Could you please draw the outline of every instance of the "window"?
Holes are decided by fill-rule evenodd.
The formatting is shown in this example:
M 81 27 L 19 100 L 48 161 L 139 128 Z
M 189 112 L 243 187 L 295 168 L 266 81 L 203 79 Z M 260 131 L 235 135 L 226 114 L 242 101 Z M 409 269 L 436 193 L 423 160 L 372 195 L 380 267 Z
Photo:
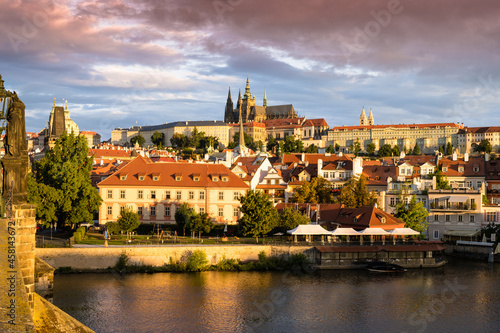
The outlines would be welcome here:
M 171 194 L 170 191 L 165 191 L 165 199 L 170 199 L 171 198 Z
M 111 190 L 107 190 L 107 197 L 108 199 L 112 199 L 113 197 L 113 191 Z
M 212 181 L 217 182 L 218 182 L 219 178 L 218 180 L 218 176 L 212 176 Z
M 222 181 L 225 182 L 229 181 L 228 180 L 228 177 L 224 176 L 223 178 L 222 176 Z
M 143 181 L 145 177 L 142 175 L 140 175 L 138 179 L 140 180 L 138 181 Z
M 107 206 L 107 215 L 112 215 L 113 213 L 113 211 L 112 206 Z
M 437 221 L 435 222 L 439 221 L 439 216 L 440 215 L 436 214 L 434 216 L 434 221 Z
M 439 239 L 439 231 L 438 230 L 434 230 L 434 236 L 433 234 L 434 238 L 435 239 Z
M 224 216 L 224 212 L 223 208 L 218 208 L 218 215 L 219 217 L 223 217 Z
M 151 190 L 151 199 L 156 199 L 156 191 L 155 190 Z
M 476 222 L 475 221 L 475 216 L 474 215 L 470 215 L 470 217 L 469 221 L 472 223 Z
M 153 176 L 153 181 L 158 181 L 159 180 L 159 176 Z
M 121 175 L 120 178 L 120 180 L 124 181 L 125 179 L 126 181 L 127 176 L 125 175 Z
M 199 210 L 199 214 L 204 214 L 205 212 L 205 207 L 200 207 Z
M 121 213 L 125 210 L 125 206 L 121 205 L 123 206 L 120 206 L 120 213 Z
M 233 199 L 234 201 L 238 201 L 239 199 L 239 192 L 233 192 Z
M 205 200 L 205 193 L 204 191 L 200 191 L 199 194 L 199 200 Z
M 176 194 L 176 198 L 177 200 L 181 200 L 182 198 L 182 192 L 181 191 L 177 191 Z
M 156 214 L 156 208 L 155 206 L 151 206 L 150 209 L 150 216 L 155 216 Z
M 238 217 L 239 213 L 239 209 L 238 207 L 234 207 L 233 210 L 233 215 L 234 217 Z
M 199 180 L 199 176 L 194 176 L 194 178 L 193 178 L 195 182 L 198 182 Z
M 194 191 L 189 191 L 188 197 L 189 195 L 189 200 L 194 200 Z
M 472 186 L 472 182 L 470 181 L 466 181 L 465 184 L 466 182 L 466 187 L 469 188 L 473 187 Z
M 171 216 L 170 208 L 169 206 L 165 206 L 165 216 Z
M 120 190 L 120 199 L 125 199 L 126 198 L 125 194 L 125 190 Z
M 486 215 L 486 221 L 489 222 L 496 222 L 497 220 L 497 216 L 496 212 L 487 212 Z
M 137 193 L 137 198 L 139 199 L 143 199 L 143 190 L 138 190 Z
M 463 222 L 463 215 L 458 215 L 458 222 Z
M 448 222 L 450 221 L 450 215 L 445 215 L 445 221 Z
M 177 181 L 181 181 L 182 177 L 182 175 L 175 175 L 175 180 Z
M 137 211 L 138 215 L 143 215 L 143 207 L 138 207 L 138 213 Z
M 218 194 L 218 199 L 219 201 L 223 201 L 224 199 L 224 193 L 223 191 L 219 191 Z

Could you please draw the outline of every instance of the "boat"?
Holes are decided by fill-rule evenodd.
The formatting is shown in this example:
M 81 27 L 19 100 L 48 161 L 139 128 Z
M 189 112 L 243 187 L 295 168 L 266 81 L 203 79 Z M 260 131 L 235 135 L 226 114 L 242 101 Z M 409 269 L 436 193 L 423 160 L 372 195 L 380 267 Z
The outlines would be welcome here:
M 399 265 L 385 262 L 371 262 L 373 263 L 369 263 L 366 267 L 369 271 L 373 272 L 390 273 L 396 273 L 405 272 L 406 270 L 405 268 Z

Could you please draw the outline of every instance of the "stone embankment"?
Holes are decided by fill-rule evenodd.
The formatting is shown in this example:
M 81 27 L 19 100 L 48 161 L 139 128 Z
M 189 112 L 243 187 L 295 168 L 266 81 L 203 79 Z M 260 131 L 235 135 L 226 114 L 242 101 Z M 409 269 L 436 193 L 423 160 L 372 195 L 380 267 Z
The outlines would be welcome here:
M 104 269 L 115 266 L 121 255 L 124 254 L 129 258 L 129 265 L 141 265 L 162 266 L 171 262 L 183 262 L 196 250 L 203 250 L 206 254 L 210 264 L 215 264 L 224 259 L 238 259 L 242 261 L 247 261 L 258 260 L 259 253 L 263 252 L 268 256 L 289 255 L 299 253 L 304 253 L 312 260 L 313 253 L 312 247 L 292 246 L 250 245 L 184 245 L 182 246 L 149 246 L 145 247 L 135 246 L 114 247 L 50 248 L 36 248 L 36 255 L 53 267 L 57 269 L 61 267 L 70 267 L 75 270 L 98 269 Z

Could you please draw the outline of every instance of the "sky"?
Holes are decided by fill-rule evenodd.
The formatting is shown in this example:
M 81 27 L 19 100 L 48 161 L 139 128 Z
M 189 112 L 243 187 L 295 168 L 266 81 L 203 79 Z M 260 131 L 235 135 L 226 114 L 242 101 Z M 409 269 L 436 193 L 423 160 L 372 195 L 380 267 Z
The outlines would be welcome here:
M 362 108 L 373 111 L 376 124 L 461 122 L 468 126 L 500 126 L 500 2 L 493 0 L 474 1 L 466 0 L 335 0 L 212 0 L 112 0 L 108 1 L 36 0 L 32 1 L 0 0 L 0 71 L 7 89 L 16 91 L 26 105 L 26 131 L 39 131 L 46 126 L 54 99 L 59 106 L 66 98 L 71 117 L 82 130 L 97 131 L 106 141 L 114 128 L 157 124 L 185 120 L 222 120 L 229 87 L 235 104 L 239 89 L 244 91 L 247 74 L 258 105 L 262 105 L 265 88 L 269 105 L 292 104 L 299 114 L 308 118 L 325 118 L 330 127 L 358 124 Z

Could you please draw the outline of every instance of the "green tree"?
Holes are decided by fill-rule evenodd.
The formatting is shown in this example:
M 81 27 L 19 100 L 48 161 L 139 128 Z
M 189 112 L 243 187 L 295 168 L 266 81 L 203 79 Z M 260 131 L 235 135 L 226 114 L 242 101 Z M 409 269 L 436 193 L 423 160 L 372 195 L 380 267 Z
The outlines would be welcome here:
M 143 136 L 139 134 L 133 137 L 132 137 L 130 141 L 132 145 L 135 145 L 136 143 L 141 147 L 143 147 L 145 140 Z
M 492 146 L 489 140 L 485 139 L 483 139 L 474 149 L 475 152 L 484 152 L 489 154 L 492 150 Z
M 335 154 L 335 152 L 336 152 L 334 147 L 331 145 L 329 145 L 326 150 L 326 153 Z
M 418 143 L 416 143 L 413 149 L 412 154 L 413 155 L 420 155 L 421 153 L 420 147 L 419 147 Z
M 204 213 L 200 214 L 196 214 L 192 217 L 190 227 L 191 231 L 196 232 L 194 233 L 198 232 L 200 240 L 201 238 L 201 233 L 203 232 L 208 233 L 213 229 L 214 225 L 211 219 L 207 213 Z
M 358 156 L 359 152 L 360 150 L 361 152 L 361 142 L 360 144 L 359 139 L 357 139 L 355 143 L 353 145 L 352 151 L 353 150 L 356 157 Z
M 299 153 L 303 151 L 304 150 L 303 143 L 300 139 L 295 139 L 295 137 L 293 136 L 287 136 L 284 141 L 283 146 L 283 153 Z
M 399 156 L 400 154 L 400 149 L 398 145 L 394 145 L 393 150 L 392 148 L 392 152 L 393 156 Z
M 373 156 L 375 152 L 376 147 L 375 143 L 370 143 L 367 147 L 367 151 L 370 156 Z
M 276 150 L 279 146 L 278 142 L 275 139 L 272 135 L 269 135 L 267 143 L 267 151 L 276 154 L 277 152 Z
M 239 221 L 240 230 L 244 236 L 251 236 L 256 238 L 258 244 L 258 237 L 265 235 L 275 227 L 278 218 L 278 214 L 271 201 L 268 196 L 261 191 L 248 190 L 245 195 L 240 197 L 241 208 L 242 216 Z
M 448 155 L 452 155 L 453 153 L 453 146 L 451 142 L 448 142 L 446 150 L 446 154 Z
M 443 146 L 440 146 L 439 148 L 439 152 L 444 155 L 445 152 Z
M 182 149 L 190 146 L 190 142 L 189 137 L 186 136 L 186 135 L 179 133 L 174 133 L 171 138 L 170 141 L 172 146 L 177 148 Z
M 185 234 L 185 230 L 191 228 L 191 222 L 196 213 L 187 203 L 182 203 L 176 211 L 175 214 L 175 219 L 178 226 L 178 227 L 183 229 L 183 237 Z
M 443 175 L 442 174 L 441 169 L 438 167 L 437 167 L 435 172 L 429 176 L 437 178 L 436 179 L 436 189 L 450 189 L 450 187 L 447 178 Z
M 253 138 L 251 136 L 244 132 L 244 138 L 245 146 L 255 151 L 257 150 L 259 146 L 258 143 L 254 142 Z M 233 136 L 233 140 L 228 146 L 229 149 L 236 148 L 239 144 L 239 136 L 240 136 L 239 132 L 236 132 Z
M 37 205 L 37 217 L 48 222 L 57 222 L 59 226 L 71 225 L 73 229 L 75 224 L 93 221 L 93 212 L 99 210 L 102 200 L 97 190 L 91 185 L 90 174 L 92 167 L 93 158 L 88 156 L 88 149 L 87 142 L 84 136 L 75 136 L 73 133 L 69 135 L 63 134 L 57 139 L 54 147 L 46 152 L 43 159 L 34 163 L 35 174 L 33 179 L 28 179 L 28 202 Z
M 164 133 L 156 131 L 155 131 L 153 135 L 151 137 L 151 141 L 152 141 L 154 145 L 158 147 L 158 149 L 163 149 L 164 145 Z
M 294 209 L 290 207 L 285 207 L 279 214 L 278 222 L 276 230 L 277 231 L 286 233 L 286 231 L 296 228 L 298 225 L 310 223 L 310 219 L 299 211 Z
M 309 145 L 305 150 L 305 153 L 318 153 L 318 147 L 313 144 Z
M 338 152 L 340 151 L 340 146 L 337 142 L 335 145 L 335 151 Z
M 374 206 L 377 202 L 378 197 L 375 191 L 368 191 L 366 184 L 366 177 L 362 175 L 359 177 L 352 177 L 346 184 L 342 189 L 338 197 L 339 203 L 344 204 L 348 208 L 358 208 L 364 206 Z
M 128 207 L 121 209 L 119 218 L 118 218 L 117 222 L 121 230 L 127 232 L 127 239 L 129 238 L 130 232 L 131 232 L 139 227 L 140 223 L 139 221 L 139 217 L 137 213 L 133 211 L 131 207 Z
M 427 217 L 428 213 L 422 202 L 417 202 L 416 195 L 413 195 L 409 203 L 406 205 L 405 195 L 401 194 L 399 202 L 395 205 L 395 212 L 393 215 L 398 218 L 405 222 L 405 227 L 410 228 L 421 233 L 425 233 L 427 229 L 428 225 Z
M 381 146 L 378 152 L 378 155 L 381 157 L 385 157 L 392 156 L 393 152 L 393 150 L 389 144 L 383 144 L 385 145 Z
M 301 186 L 294 191 L 294 195 L 291 199 L 292 202 L 301 203 L 331 203 L 335 201 L 331 192 L 331 184 L 325 178 L 321 177 L 314 177 L 310 182 L 304 181 Z

